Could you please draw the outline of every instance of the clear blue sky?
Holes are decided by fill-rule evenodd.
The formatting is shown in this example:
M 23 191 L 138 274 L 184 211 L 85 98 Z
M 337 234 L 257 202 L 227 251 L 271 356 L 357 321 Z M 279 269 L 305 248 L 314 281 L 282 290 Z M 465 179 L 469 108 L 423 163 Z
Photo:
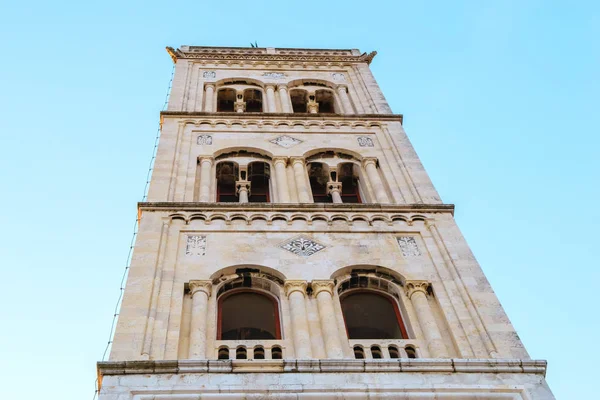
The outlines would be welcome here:
M 549 360 L 548 381 L 559 399 L 592 398 L 596 388 L 599 328 L 599 197 L 599 136 L 600 6 L 594 1 L 426 1 L 302 1 L 291 5 L 283 1 L 106 2 L 16 2 L 0 5 L 0 34 L 3 39 L 0 105 L 1 120 L 0 163 L 2 220 L 0 297 L 2 309 L 2 339 L 0 343 L 0 399 L 80 400 L 93 397 L 96 362 L 104 351 L 136 212 L 136 202 L 141 199 L 159 115 L 173 64 L 163 47 L 185 45 L 247 46 L 254 41 L 265 47 L 354 48 L 379 51 L 371 67 L 395 113 L 404 113 L 406 130 L 445 203 L 456 203 L 456 219 L 532 357 Z

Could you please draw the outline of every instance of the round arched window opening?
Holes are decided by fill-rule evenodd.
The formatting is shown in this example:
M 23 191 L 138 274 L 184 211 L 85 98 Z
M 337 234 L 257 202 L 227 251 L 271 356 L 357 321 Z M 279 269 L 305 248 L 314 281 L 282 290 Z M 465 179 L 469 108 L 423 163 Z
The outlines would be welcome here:
M 408 338 L 407 332 L 399 312 L 396 302 L 388 296 L 373 291 L 361 290 L 349 292 L 341 296 L 341 304 L 344 318 L 349 339 L 404 339 Z
M 278 305 L 276 299 L 269 295 L 257 291 L 245 290 L 237 290 L 234 292 L 225 294 L 219 299 L 217 340 L 270 340 L 281 339 Z

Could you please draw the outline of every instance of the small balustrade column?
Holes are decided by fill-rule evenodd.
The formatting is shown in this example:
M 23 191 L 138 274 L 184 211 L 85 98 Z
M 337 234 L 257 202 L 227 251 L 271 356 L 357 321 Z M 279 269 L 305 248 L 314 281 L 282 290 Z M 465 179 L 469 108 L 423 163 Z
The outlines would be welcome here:
M 292 161 L 297 188 L 298 195 L 298 199 L 300 203 L 310 203 L 309 187 L 307 185 L 306 173 L 305 168 L 306 170 L 305 162 L 304 158 L 292 158 L 291 163 Z
M 378 203 L 388 203 L 389 201 L 387 194 L 377 168 L 377 158 L 364 158 L 363 161 L 363 166 L 366 171 L 369 181 L 374 192 Z
M 438 358 L 445 358 L 449 357 L 447 349 L 443 341 L 442 336 L 430 306 L 427 298 L 430 283 L 426 281 L 407 281 L 405 286 L 407 295 L 414 307 L 423 333 L 425 337 L 431 357 Z
M 344 115 L 345 114 L 354 114 L 354 111 L 348 95 L 347 88 L 347 86 L 343 85 L 338 85 L 337 90 L 340 100 Z
M 299 280 L 287 280 L 284 285 L 285 292 L 288 297 L 290 305 L 290 310 L 293 334 L 295 353 L 297 359 L 308 359 L 312 358 L 311 342 L 310 337 L 305 301 L 307 282 Z
M 249 197 L 250 187 L 251 183 L 248 181 L 237 181 L 236 184 L 236 191 L 238 195 L 239 201 L 239 203 L 248 203 L 249 201 Z
M 327 192 L 332 198 L 333 203 L 343 203 L 341 196 L 342 184 L 338 182 L 328 182 L 327 185 Z
M 280 97 L 281 104 L 281 108 L 283 113 L 292 113 L 293 111 L 290 97 L 288 93 L 287 86 L 285 85 L 278 85 L 278 89 Z
M 274 157 L 273 161 L 275 168 L 275 175 L 278 191 L 279 202 L 284 203 L 290 203 L 289 188 L 287 178 L 286 168 L 287 164 L 287 157 Z
M 269 84 L 265 86 L 266 98 L 266 112 L 272 113 L 276 112 L 275 93 L 275 85 Z
M 210 202 L 211 187 L 211 183 L 212 181 L 211 177 L 212 173 L 213 157 L 200 157 L 200 179 L 199 202 Z
M 211 281 L 203 280 L 194 280 L 189 282 L 190 295 L 192 296 L 192 312 L 190 326 L 189 359 L 206 359 L 207 306 L 212 284 Z
M 204 111 L 207 112 L 214 112 L 214 99 L 215 85 L 213 84 L 205 84 L 205 98 Z
M 317 299 L 317 303 L 322 330 L 324 337 L 324 342 L 326 349 L 327 358 L 339 359 L 344 358 L 342 344 L 336 322 L 333 299 L 334 280 L 313 280 L 311 284 L 313 292 L 313 296 Z

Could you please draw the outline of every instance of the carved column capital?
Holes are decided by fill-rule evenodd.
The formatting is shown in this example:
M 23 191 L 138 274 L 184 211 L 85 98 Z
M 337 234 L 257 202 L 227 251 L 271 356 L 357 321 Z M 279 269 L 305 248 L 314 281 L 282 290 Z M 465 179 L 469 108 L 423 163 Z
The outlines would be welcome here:
M 289 87 L 285 84 L 278 84 L 277 87 L 278 90 L 287 90 L 288 88 Z
M 192 297 L 198 292 L 202 292 L 206 294 L 209 298 L 211 294 L 212 282 L 207 280 L 191 280 L 189 283 L 189 287 L 190 293 Z
M 205 89 L 206 89 L 210 88 L 214 90 L 216 87 L 217 86 L 213 83 L 205 83 Z
M 377 165 L 377 161 L 378 161 L 376 157 L 365 157 L 364 159 L 363 157 L 362 163 L 363 167 L 365 167 L 372 164 L 375 166 Z
M 265 89 L 266 90 L 270 88 L 271 89 L 275 90 L 276 84 L 270 83 L 268 83 L 264 85 Z
M 426 295 L 428 294 L 428 290 L 431 285 L 430 281 L 420 280 L 413 280 L 409 281 L 406 281 L 405 286 L 406 293 L 409 300 L 415 293 L 420 292 L 424 293 Z
M 342 189 L 342 183 L 338 182 L 328 182 L 327 185 L 327 194 L 331 194 L 332 192 L 336 192 L 341 193 Z
M 302 163 L 300 164 L 305 165 L 305 161 L 304 157 L 291 157 L 290 159 L 290 163 L 293 165 L 297 163 Z
M 271 160 L 273 160 L 273 164 L 275 165 L 279 163 L 283 163 L 285 167 L 286 166 L 288 162 L 288 157 L 286 156 L 276 156 Z
M 199 156 L 198 159 L 199 163 L 207 162 L 212 164 L 214 161 L 214 157 L 212 156 Z
M 305 295 L 306 293 L 307 286 L 307 282 L 303 280 L 286 280 L 284 284 L 284 288 L 286 296 L 290 297 L 290 294 L 297 291 Z
M 238 195 L 240 191 L 245 191 L 249 192 L 250 191 L 251 183 L 248 181 L 243 181 L 241 180 L 236 182 L 236 192 Z
M 311 286 L 313 291 L 313 296 L 315 297 L 321 292 L 326 292 L 333 296 L 333 290 L 335 285 L 333 280 L 314 280 L 311 282 Z
M 342 92 L 347 93 L 347 88 L 349 87 L 345 84 L 340 84 L 336 86 L 337 90 Z

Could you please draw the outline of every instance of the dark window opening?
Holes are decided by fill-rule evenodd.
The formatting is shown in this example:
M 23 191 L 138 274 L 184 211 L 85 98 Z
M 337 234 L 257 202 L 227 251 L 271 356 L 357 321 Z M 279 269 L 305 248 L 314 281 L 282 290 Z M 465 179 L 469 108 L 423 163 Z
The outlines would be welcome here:
M 307 91 L 295 89 L 290 91 L 290 96 L 292 107 L 294 113 L 307 113 Z
M 274 359 L 282 359 L 282 350 L 280 347 L 276 346 L 274 346 L 271 350 L 271 358 Z
M 267 340 L 280 339 L 279 313 L 276 301 L 271 297 L 261 293 L 249 291 L 240 291 L 228 295 L 224 295 L 219 301 L 219 314 L 217 340 Z
M 309 175 L 309 179 L 314 202 L 317 203 L 332 203 L 332 198 L 327 193 L 327 183 L 329 180 L 329 178 L 327 170 L 322 163 L 311 163 L 308 165 Z
M 388 349 L 390 355 L 390 359 L 391 358 L 395 359 L 400 358 L 400 354 L 398 348 L 394 346 L 389 346 Z
M 221 360 L 228 360 L 229 358 L 229 349 L 226 347 L 220 347 L 218 351 L 218 359 Z
M 254 350 L 254 359 L 265 359 L 265 351 L 263 347 L 256 347 Z
M 270 202 L 269 189 L 269 184 L 270 172 L 269 165 L 263 162 L 254 162 L 248 165 L 248 178 L 251 183 L 249 202 Z
M 383 357 L 381 348 L 378 346 L 372 346 L 371 349 L 372 358 L 375 359 L 382 359 Z
M 417 358 L 416 355 L 416 351 L 414 347 L 410 346 L 407 346 L 406 345 L 405 350 L 408 356 L 408 358 L 412 358 L 413 359 Z
M 334 100 L 334 96 L 333 92 L 326 90 L 317 90 L 315 94 L 316 94 L 316 101 L 319 105 L 319 113 L 335 113 Z
M 236 350 L 236 359 L 247 359 L 247 352 L 246 348 L 242 347 L 238 347 Z
M 234 112 L 234 104 L 236 100 L 236 91 L 233 89 L 224 88 L 226 89 L 220 89 L 217 93 L 217 112 Z
M 362 203 L 359 191 L 359 184 L 357 179 L 354 174 L 354 164 L 350 163 L 345 163 L 340 166 L 339 171 L 339 180 L 342 184 L 342 190 L 341 195 L 343 203 Z
M 244 100 L 246 104 L 246 112 L 263 112 L 263 108 L 262 91 L 255 89 L 245 89 L 244 92 Z
M 406 338 L 405 331 L 397 307 L 389 297 L 372 292 L 362 291 L 358 292 L 352 292 L 342 298 L 341 302 L 343 314 L 349 339 L 401 339 Z
M 355 346 L 353 349 L 355 358 L 358 359 L 364 359 L 365 357 L 364 350 L 363 348 L 359 346 Z
M 217 202 L 238 202 L 238 198 L 236 194 L 236 184 L 238 172 L 237 164 L 230 162 L 222 162 L 217 165 L 216 176 L 217 174 Z

